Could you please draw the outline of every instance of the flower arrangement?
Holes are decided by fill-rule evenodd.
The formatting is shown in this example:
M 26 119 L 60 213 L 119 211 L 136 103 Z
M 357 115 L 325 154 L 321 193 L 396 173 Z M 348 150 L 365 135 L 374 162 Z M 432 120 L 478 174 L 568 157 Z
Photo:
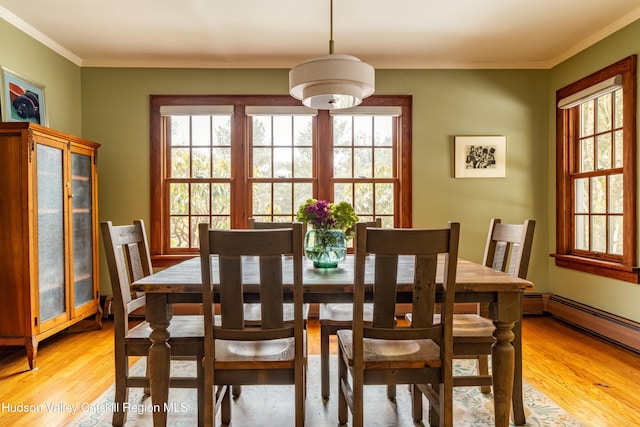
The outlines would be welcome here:
M 347 230 L 354 226 L 358 220 L 358 218 L 352 205 L 346 202 L 330 203 L 325 200 L 308 199 L 304 204 L 300 206 L 296 215 L 296 220 L 310 225 L 314 229 L 337 229 L 341 230 L 347 234 L 347 238 L 351 238 L 353 233 L 347 233 Z

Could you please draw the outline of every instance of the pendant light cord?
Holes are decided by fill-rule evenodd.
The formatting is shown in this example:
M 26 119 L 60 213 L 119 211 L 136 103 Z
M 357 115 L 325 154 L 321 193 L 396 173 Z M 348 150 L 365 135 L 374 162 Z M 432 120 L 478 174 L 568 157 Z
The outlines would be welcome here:
M 330 34 L 329 49 L 329 53 L 332 54 L 334 53 L 334 49 L 333 30 L 333 0 L 330 0 Z

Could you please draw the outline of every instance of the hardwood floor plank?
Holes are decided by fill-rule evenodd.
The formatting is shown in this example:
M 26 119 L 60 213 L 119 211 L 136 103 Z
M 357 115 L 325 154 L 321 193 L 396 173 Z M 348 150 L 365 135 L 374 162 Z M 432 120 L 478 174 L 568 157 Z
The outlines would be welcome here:
M 524 377 L 538 389 L 588 426 L 635 426 L 640 418 L 640 409 L 637 404 L 637 388 L 640 383 L 640 355 L 588 334 L 550 317 L 525 317 L 523 328 Z M 22 413 L 0 410 L 0 426 L 30 425 L 39 426 L 63 426 L 76 416 L 70 412 L 53 413 L 48 411 L 44 404 L 61 404 L 78 405 L 91 402 L 113 383 L 113 321 L 104 320 L 102 330 L 95 330 L 95 323 L 90 319 L 71 331 L 59 334 L 40 343 L 37 369 L 29 372 L 24 350 L 18 347 L 0 348 L 0 405 L 16 405 L 20 403 L 43 406 L 42 412 Z M 310 320 L 308 327 L 309 354 L 319 354 L 319 326 L 317 320 Z

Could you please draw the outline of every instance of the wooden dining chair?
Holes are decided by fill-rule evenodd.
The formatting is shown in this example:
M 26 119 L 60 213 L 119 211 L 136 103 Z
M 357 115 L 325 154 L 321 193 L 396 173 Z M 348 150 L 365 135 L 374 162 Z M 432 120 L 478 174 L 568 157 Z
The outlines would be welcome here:
M 491 392 L 492 379 L 488 367 L 488 357 L 491 353 L 495 339 L 493 335 L 495 328 L 492 321 L 489 317 L 489 304 L 479 304 L 477 313 L 466 314 L 456 313 L 453 318 L 453 343 L 454 359 L 467 358 L 477 359 L 475 374 L 454 377 L 453 386 L 480 386 L 483 393 Z M 536 220 L 526 220 L 521 224 L 505 224 L 499 219 L 491 219 L 483 257 L 483 265 L 525 279 L 527 275 L 535 228 Z M 513 415 L 517 425 L 525 424 L 522 388 L 522 360 L 521 323 L 517 322 L 513 328 L 516 338 L 513 342 L 516 355 L 513 394 Z M 409 313 L 406 318 L 411 321 L 412 317 Z
M 449 228 L 432 230 L 368 228 L 360 222 L 356 226 L 355 259 L 355 276 L 352 329 L 338 330 L 338 422 L 346 425 L 350 409 L 354 427 L 361 427 L 364 422 L 364 406 L 363 389 L 365 385 L 374 384 L 391 385 L 410 384 L 412 396 L 412 415 L 415 422 L 420 423 L 423 417 L 422 400 L 424 395 L 429 403 L 429 425 L 451 427 L 453 422 L 452 324 L 460 227 L 459 223 L 449 223 Z M 402 255 L 414 256 L 414 278 L 412 303 L 413 323 L 408 327 L 396 323 L 395 312 L 397 285 L 398 257 Z M 370 325 L 364 322 L 365 283 L 370 280 L 373 284 L 373 319 Z M 436 274 L 439 263 L 443 273 L 442 288 L 438 287 Z M 434 323 L 435 307 L 441 307 L 440 323 Z M 365 268 L 365 264 L 373 262 L 372 266 Z M 371 410 L 368 415 L 375 416 Z
M 129 322 L 129 316 L 134 310 L 145 306 L 145 295 L 132 292 L 130 288 L 131 283 L 152 273 L 151 261 L 148 249 L 148 244 L 143 221 L 138 219 L 131 225 L 114 226 L 111 221 L 102 222 L 101 227 L 106 256 L 111 282 L 113 297 L 115 371 L 115 397 L 116 409 L 111 423 L 115 426 L 122 426 L 127 421 L 124 403 L 128 401 L 128 389 L 134 387 L 149 389 L 148 375 L 143 377 L 129 375 L 129 356 L 147 356 L 151 344 L 149 337 L 152 331 L 148 323 L 144 321 L 133 326 Z M 198 315 L 174 316 L 169 327 L 171 352 L 172 358 L 181 359 L 192 359 L 196 365 L 196 377 L 170 377 L 170 387 L 179 388 L 197 388 L 199 415 L 204 407 L 203 390 L 204 379 L 202 364 L 197 362 L 204 356 L 204 330 L 203 317 Z M 204 419 L 199 416 L 198 421 L 201 426 Z
M 295 222 L 271 222 L 257 221 L 253 218 L 248 218 L 248 229 L 259 229 L 264 230 L 284 228 L 292 228 L 294 223 Z M 260 313 L 260 309 L 259 304 L 249 304 L 244 305 L 245 315 L 245 322 L 253 322 L 259 325 L 260 319 L 259 315 Z M 285 321 L 293 321 L 293 304 L 285 304 Z M 303 309 L 305 324 L 307 323 L 310 307 L 309 309 L 309 304 L 304 304 Z M 304 234 L 306 231 L 306 224 L 302 224 L 302 230 L 303 242 L 304 240 Z M 303 249 L 301 253 L 305 253 Z
M 321 393 L 322 397 L 325 401 L 329 399 L 330 393 L 330 336 L 336 334 L 339 329 L 351 328 L 353 313 L 352 308 L 352 304 L 346 303 L 323 303 L 319 305 L 319 316 L 321 347 Z M 372 304 L 365 304 L 364 309 L 365 320 L 369 323 L 372 319 Z M 380 217 L 374 221 L 364 222 L 367 227 L 372 227 L 381 228 L 382 225 Z
M 212 425 L 219 407 L 222 424 L 229 424 L 231 420 L 231 400 L 229 386 L 243 385 L 294 384 L 295 426 L 304 426 L 305 412 L 307 351 L 303 315 L 302 262 L 302 224 L 294 223 L 291 228 L 266 230 L 210 230 L 208 224 L 199 224 L 205 340 L 204 374 L 205 408 L 204 417 L 206 425 Z M 246 323 L 244 317 L 243 256 L 258 257 L 259 266 L 260 324 Z M 287 292 L 293 292 L 294 319 L 292 323 L 284 320 L 284 300 Z M 221 322 L 219 326 L 214 325 L 213 318 L 214 291 L 219 293 Z M 219 289 L 214 289 L 211 255 L 218 256 Z M 292 278 L 292 285 L 284 284 L 285 278 Z M 282 263 L 291 261 L 284 268 Z

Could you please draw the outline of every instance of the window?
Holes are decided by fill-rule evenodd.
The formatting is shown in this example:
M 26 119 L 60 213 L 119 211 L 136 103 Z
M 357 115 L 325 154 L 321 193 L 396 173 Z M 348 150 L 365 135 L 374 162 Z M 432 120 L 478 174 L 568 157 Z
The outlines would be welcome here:
M 558 102 L 557 115 L 557 242 L 556 265 L 600 275 L 638 283 L 636 236 L 636 58 L 632 56 L 608 67 L 557 91 L 556 97 Z
M 151 251 L 155 266 L 167 265 L 198 252 L 197 224 L 205 221 L 218 228 L 245 228 L 250 217 L 260 221 L 292 221 L 299 206 L 309 198 L 352 202 L 361 220 L 381 218 L 385 226 L 411 227 L 411 96 L 374 96 L 365 100 L 359 108 L 330 112 L 306 108 L 289 96 L 172 96 L 158 95 L 151 98 Z

